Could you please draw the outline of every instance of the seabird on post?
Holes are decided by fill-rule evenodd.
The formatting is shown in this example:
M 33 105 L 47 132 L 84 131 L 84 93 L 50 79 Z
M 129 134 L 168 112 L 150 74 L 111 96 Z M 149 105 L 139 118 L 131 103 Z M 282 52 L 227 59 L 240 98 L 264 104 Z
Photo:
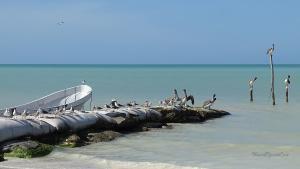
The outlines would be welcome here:
M 287 89 L 289 87 L 290 81 L 290 75 L 288 75 L 288 76 L 284 81 Z
M 269 48 L 267 51 L 267 55 L 273 56 L 272 55 L 274 51 L 274 46 L 275 46 L 273 42 L 272 47 L 273 48 Z
M 253 77 L 255 78 L 251 80 L 249 80 L 249 85 L 250 89 L 253 89 L 254 83 L 257 79 L 257 77 Z
M 212 105 L 213 105 L 216 100 L 216 96 L 214 93 L 213 96 L 211 100 L 208 100 L 204 102 L 202 107 L 205 109 L 210 109 Z
M 290 75 L 288 75 L 288 77 L 284 80 L 285 84 L 286 94 L 286 102 L 290 101 L 289 100 L 288 98 L 289 96 L 289 91 L 290 79 Z
M 249 84 L 250 98 L 250 102 L 253 102 L 253 89 L 254 83 L 257 79 L 257 77 L 253 77 L 255 78 L 251 80 L 249 80 Z

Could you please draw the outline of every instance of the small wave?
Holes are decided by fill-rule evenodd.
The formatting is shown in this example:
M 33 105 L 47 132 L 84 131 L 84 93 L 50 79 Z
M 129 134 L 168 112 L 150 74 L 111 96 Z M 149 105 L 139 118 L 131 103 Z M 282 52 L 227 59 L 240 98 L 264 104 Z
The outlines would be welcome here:
M 89 168 L 106 169 L 141 169 L 139 168 L 148 169 L 199 169 L 208 169 L 206 168 L 195 167 L 189 166 L 185 166 L 167 163 L 155 162 L 142 162 L 128 161 L 110 160 L 96 157 L 92 155 L 86 155 L 74 153 L 66 155 L 65 153 L 61 152 L 56 152 L 55 154 L 56 158 L 64 156 L 66 158 L 67 156 L 67 159 L 72 161 L 71 165 L 75 165 L 79 166 L 75 163 L 81 163 L 81 165 L 86 165 L 88 169 Z M 59 166 L 64 168 L 73 167 L 71 166 Z M 51 164 L 47 164 L 47 166 L 51 168 Z M 54 167 L 58 169 L 60 167 Z M 54 160 L 53 163 L 55 163 Z M 60 165 L 62 164 L 61 162 Z

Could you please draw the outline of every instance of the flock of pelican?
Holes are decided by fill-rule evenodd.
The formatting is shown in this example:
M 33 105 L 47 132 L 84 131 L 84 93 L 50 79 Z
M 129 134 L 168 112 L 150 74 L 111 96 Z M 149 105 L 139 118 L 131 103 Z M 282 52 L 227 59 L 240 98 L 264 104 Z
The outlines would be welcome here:
M 188 105 L 189 101 L 193 106 L 195 102 L 194 97 L 193 95 L 188 95 L 186 89 L 183 89 L 183 93 L 184 93 L 183 97 L 180 97 L 176 89 L 174 89 L 173 92 L 173 96 L 166 98 L 163 100 L 159 102 L 160 106 L 166 107 L 169 106 L 178 107 L 182 107 L 187 108 L 185 107 L 190 107 L 192 106 Z M 120 104 L 116 99 L 112 99 L 110 103 L 108 104 L 104 104 L 104 106 L 102 107 L 94 105 L 92 109 L 92 110 L 111 109 L 117 109 L 127 107 L 135 107 L 137 106 L 150 108 L 152 105 L 151 101 L 146 100 L 143 104 L 139 104 L 135 102 L 137 101 L 132 101 L 125 104 Z M 203 103 L 202 108 L 207 109 L 211 109 L 216 100 L 216 93 L 215 95 L 214 93 L 212 98 L 207 100 Z
M 193 95 L 187 95 L 187 93 L 186 89 L 183 89 L 184 95 L 183 97 L 179 97 L 178 93 L 176 89 L 174 89 L 173 92 L 174 92 L 172 97 L 167 98 L 161 101 L 160 102 L 161 105 L 164 106 L 188 107 L 192 107 L 188 104 L 189 100 L 193 106 L 195 102 L 194 97 Z M 213 104 L 214 104 L 216 100 L 216 96 L 214 93 L 212 99 L 207 100 L 203 103 L 202 108 L 206 109 L 210 109 Z
M 102 107 L 93 105 L 93 110 L 109 109 L 117 109 L 127 107 L 133 107 L 138 106 L 147 107 L 151 107 L 152 103 L 151 102 L 147 100 L 142 104 L 141 105 L 136 103 L 136 101 L 132 101 L 124 105 L 119 103 L 116 99 L 112 99 L 112 101 L 108 104 L 104 104 L 104 106 Z

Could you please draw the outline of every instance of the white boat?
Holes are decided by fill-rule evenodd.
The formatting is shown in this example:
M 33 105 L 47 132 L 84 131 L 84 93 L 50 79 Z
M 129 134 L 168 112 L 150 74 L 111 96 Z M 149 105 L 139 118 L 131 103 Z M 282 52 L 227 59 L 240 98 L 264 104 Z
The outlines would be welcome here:
M 81 110 L 83 106 L 86 102 L 92 98 L 92 89 L 90 86 L 86 85 L 80 85 L 78 86 L 77 86 L 58 91 L 41 98 L 25 104 L 1 110 L 0 111 L 0 116 L 4 114 L 4 112 L 8 110 L 12 113 L 15 109 L 18 114 L 20 114 L 25 111 L 29 114 L 33 113 L 40 109 L 44 111 L 50 112 L 55 110 L 58 109 L 64 108 L 68 109 L 72 107 L 73 107 L 74 110 Z

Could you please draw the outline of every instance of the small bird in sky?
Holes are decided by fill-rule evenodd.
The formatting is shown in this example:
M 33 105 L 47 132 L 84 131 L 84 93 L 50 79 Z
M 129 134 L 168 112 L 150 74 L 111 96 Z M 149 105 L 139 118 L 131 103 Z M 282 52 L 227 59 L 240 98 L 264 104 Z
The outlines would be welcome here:
M 61 21 L 56 24 L 60 26 L 62 25 L 66 22 L 63 21 Z

